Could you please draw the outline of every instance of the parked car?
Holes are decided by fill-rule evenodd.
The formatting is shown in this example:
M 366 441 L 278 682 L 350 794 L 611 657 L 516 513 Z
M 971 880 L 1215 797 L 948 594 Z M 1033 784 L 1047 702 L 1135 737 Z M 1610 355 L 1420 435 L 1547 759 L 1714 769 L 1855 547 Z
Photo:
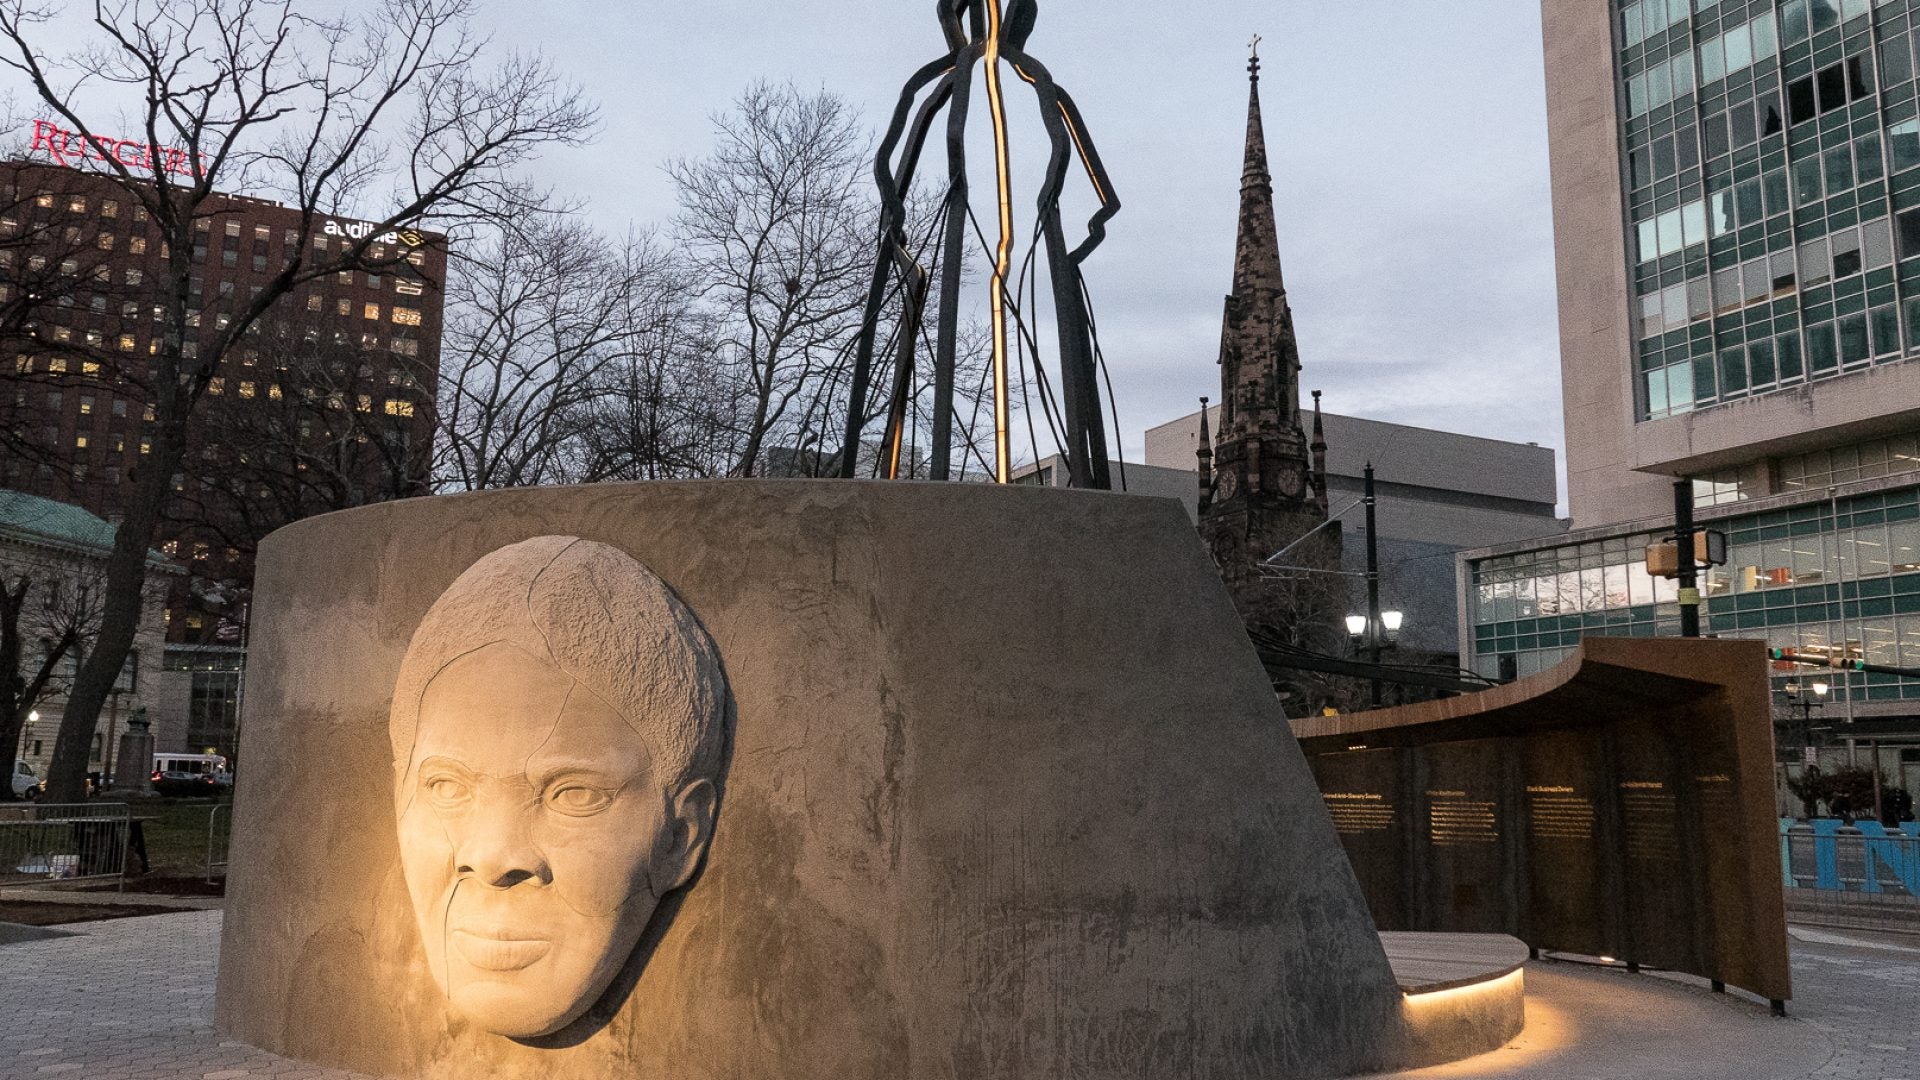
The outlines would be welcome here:
M 216 796 L 225 794 L 231 790 L 232 778 L 225 756 L 214 754 L 155 753 L 151 781 L 156 792 L 163 795 Z
M 12 769 L 11 783 L 13 796 L 18 799 L 33 799 L 39 795 L 41 782 L 32 766 L 21 760 L 16 760 Z

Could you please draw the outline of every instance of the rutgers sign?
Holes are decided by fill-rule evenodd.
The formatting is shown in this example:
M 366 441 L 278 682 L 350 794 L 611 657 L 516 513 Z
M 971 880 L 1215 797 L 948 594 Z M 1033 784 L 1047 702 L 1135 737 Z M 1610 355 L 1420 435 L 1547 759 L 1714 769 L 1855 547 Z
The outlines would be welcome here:
M 156 167 L 165 174 L 192 177 L 198 172 L 192 157 L 187 150 L 150 144 L 134 140 L 91 136 L 69 131 L 45 120 L 34 120 L 29 153 L 39 152 L 62 166 L 77 167 L 89 162 L 114 162 L 136 172 L 151 172 Z

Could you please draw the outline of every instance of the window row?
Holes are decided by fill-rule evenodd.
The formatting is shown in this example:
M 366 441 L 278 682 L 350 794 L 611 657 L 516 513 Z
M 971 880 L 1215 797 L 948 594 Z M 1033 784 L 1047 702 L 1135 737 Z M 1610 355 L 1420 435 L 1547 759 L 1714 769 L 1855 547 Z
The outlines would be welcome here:
M 89 196 L 73 194 L 63 195 L 40 191 L 31 198 L 35 206 L 42 209 L 50 209 L 58 205 L 70 213 L 81 214 L 87 213 L 90 203 Z M 100 216 L 104 218 L 120 218 L 121 202 L 114 198 L 101 198 L 97 203 Z M 146 222 L 150 217 L 144 205 L 134 203 L 131 207 L 131 219 L 136 222 Z M 19 197 L 15 186 L 9 183 L 0 188 L 0 195 L 10 202 Z
M 1656 419 L 1683 414 L 1704 406 L 1812 378 L 1820 378 L 1875 361 L 1899 356 L 1902 351 L 1899 314 L 1894 304 L 1887 304 L 1813 324 L 1800 331 L 1789 330 L 1770 339 L 1763 338 L 1676 360 L 1643 372 L 1641 389 L 1645 399 L 1644 419 Z M 1911 325 L 1915 314 L 1909 301 L 1909 332 L 1920 335 L 1920 326 Z

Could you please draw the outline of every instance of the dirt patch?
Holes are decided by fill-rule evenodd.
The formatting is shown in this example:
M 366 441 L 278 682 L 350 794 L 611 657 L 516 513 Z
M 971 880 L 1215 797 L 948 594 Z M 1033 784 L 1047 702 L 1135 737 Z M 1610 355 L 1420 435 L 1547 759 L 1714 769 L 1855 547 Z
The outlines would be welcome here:
M 122 918 L 158 914 L 177 913 L 177 909 L 135 904 L 69 904 L 50 902 L 0 900 L 0 922 L 34 926 L 53 926 L 85 921 Z

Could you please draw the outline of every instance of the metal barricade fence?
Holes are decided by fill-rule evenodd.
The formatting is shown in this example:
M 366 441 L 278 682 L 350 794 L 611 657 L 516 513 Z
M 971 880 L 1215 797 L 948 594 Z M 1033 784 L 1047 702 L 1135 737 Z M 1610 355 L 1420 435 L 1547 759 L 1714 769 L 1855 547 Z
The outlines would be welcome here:
M 1890 830 L 1872 821 L 1849 827 L 1836 820 L 1817 820 L 1809 824 L 1782 823 L 1781 850 L 1786 907 L 1790 918 L 1863 927 L 1920 929 L 1920 828 L 1911 823 L 1898 830 Z
M 232 815 L 230 803 L 217 803 L 210 810 L 207 838 L 206 879 L 210 885 L 218 880 L 217 871 L 224 872 L 228 863 Z
M 123 879 L 130 829 L 128 804 L 94 802 L 77 804 L 33 804 L 0 808 L 0 885 L 60 885 L 74 882 Z

